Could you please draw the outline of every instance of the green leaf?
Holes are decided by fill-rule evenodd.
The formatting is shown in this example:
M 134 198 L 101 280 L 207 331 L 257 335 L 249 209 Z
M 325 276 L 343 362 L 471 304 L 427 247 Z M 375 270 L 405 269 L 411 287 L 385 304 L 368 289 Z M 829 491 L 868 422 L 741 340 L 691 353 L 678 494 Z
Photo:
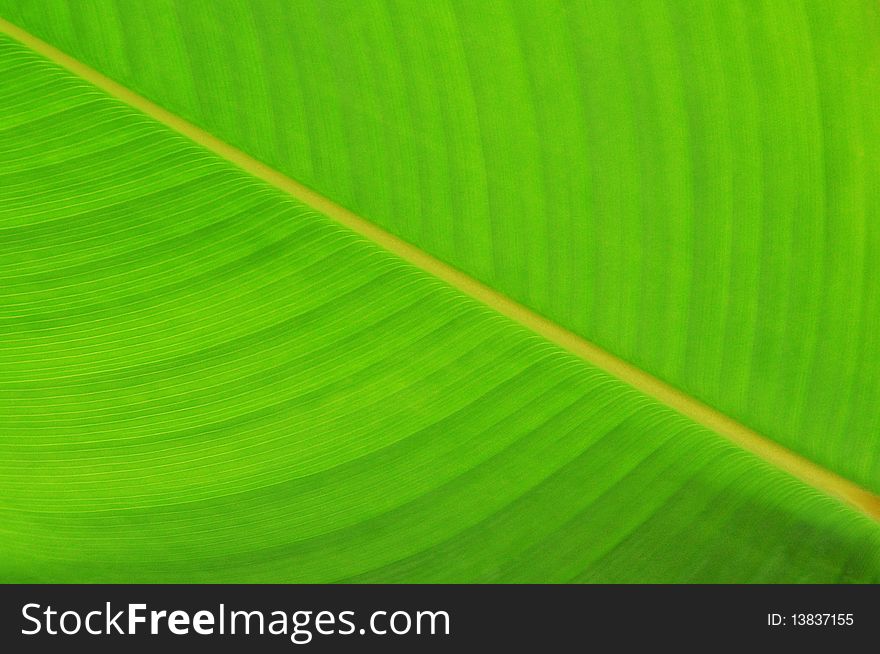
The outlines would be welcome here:
M 749 435 L 744 450 L 727 440 L 749 430 L 718 423 L 693 400 L 655 389 L 648 375 L 595 361 L 637 389 L 594 365 L 576 337 L 431 263 L 376 232 L 376 243 L 340 224 L 331 202 L 325 216 L 291 197 L 285 182 L 205 140 L 188 138 L 46 60 L 12 38 L 0 38 L 0 579 L 7 581 L 448 581 L 880 582 L 880 524 L 830 495 L 838 486 L 812 474 L 811 461 L 878 491 L 878 357 L 875 205 L 863 181 L 877 170 L 878 119 L 870 110 L 879 69 L 865 65 L 878 52 L 876 8 L 705 3 L 690 11 L 674 4 L 374 3 L 90 3 L 33 5 L 0 0 L 0 14 L 254 156 L 500 291 L 806 457 L 777 458 Z

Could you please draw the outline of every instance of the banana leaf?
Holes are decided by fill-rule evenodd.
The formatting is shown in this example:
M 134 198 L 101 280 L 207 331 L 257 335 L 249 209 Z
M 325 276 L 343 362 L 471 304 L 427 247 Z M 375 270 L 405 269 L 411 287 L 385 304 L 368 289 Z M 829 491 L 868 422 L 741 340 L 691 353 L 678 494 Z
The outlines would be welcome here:
M 0 580 L 50 582 L 880 582 L 880 208 L 875 180 L 880 172 L 880 10 L 875 3 L 647 2 L 126 2 L 0 2 L 0 284 Z

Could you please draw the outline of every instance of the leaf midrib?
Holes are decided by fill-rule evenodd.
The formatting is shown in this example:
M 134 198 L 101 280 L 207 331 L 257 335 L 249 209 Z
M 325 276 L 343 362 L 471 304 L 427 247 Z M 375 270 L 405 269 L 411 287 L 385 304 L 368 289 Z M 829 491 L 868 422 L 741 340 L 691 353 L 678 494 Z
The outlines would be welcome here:
M 331 219 L 514 321 L 520 325 L 609 374 L 812 487 L 851 506 L 880 523 L 880 496 L 760 434 L 715 409 L 531 310 L 494 289 L 381 228 L 295 180 L 272 168 L 122 85 L 0 17 L 0 31 L 33 51 L 233 164 L 255 177 L 274 186 Z

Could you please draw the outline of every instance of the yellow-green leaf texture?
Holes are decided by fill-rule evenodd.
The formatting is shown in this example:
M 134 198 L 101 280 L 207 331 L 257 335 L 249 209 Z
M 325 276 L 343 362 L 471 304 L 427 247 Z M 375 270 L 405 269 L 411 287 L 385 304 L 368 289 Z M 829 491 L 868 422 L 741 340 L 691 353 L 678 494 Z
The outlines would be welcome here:
M 0 34 L 0 581 L 221 582 L 880 582 L 880 525 L 874 517 L 789 474 L 446 283 L 46 58 L 12 36 Z M 880 492 L 880 9 L 876 2 L 643 1 L 160 1 L 0 2 L 1 17 L 222 140 L 810 462 L 870 492 Z

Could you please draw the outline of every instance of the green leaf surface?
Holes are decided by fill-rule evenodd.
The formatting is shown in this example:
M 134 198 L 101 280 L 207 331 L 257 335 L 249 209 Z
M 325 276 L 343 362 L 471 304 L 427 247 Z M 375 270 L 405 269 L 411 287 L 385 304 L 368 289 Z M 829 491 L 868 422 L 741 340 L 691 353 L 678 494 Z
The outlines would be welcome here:
M 140 3 L 106 0 L 28 2 L 0 0 L 0 14 L 223 139 L 737 420 L 875 492 L 880 491 L 880 202 L 876 189 L 880 165 L 880 6 L 874 1 L 729 0 L 399 1 L 169 0 Z
M 7 38 L 0 36 L 0 580 L 8 581 L 880 582 L 880 524 L 794 478 L 443 283 Z M 878 490 L 878 300 L 876 200 L 866 185 L 877 164 L 878 119 L 869 111 L 879 67 L 859 66 L 878 51 L 876 13 L 855 3 L 839 11 L 796 3 L 699 3 L 686 13 L 678 4 L 559 3 L 132 3 L 32 4 L 0 0 L 0 14 L 220 137 L 824 466 Z M 847 33 L 847 44 L 831 51 L 832 38 Z

